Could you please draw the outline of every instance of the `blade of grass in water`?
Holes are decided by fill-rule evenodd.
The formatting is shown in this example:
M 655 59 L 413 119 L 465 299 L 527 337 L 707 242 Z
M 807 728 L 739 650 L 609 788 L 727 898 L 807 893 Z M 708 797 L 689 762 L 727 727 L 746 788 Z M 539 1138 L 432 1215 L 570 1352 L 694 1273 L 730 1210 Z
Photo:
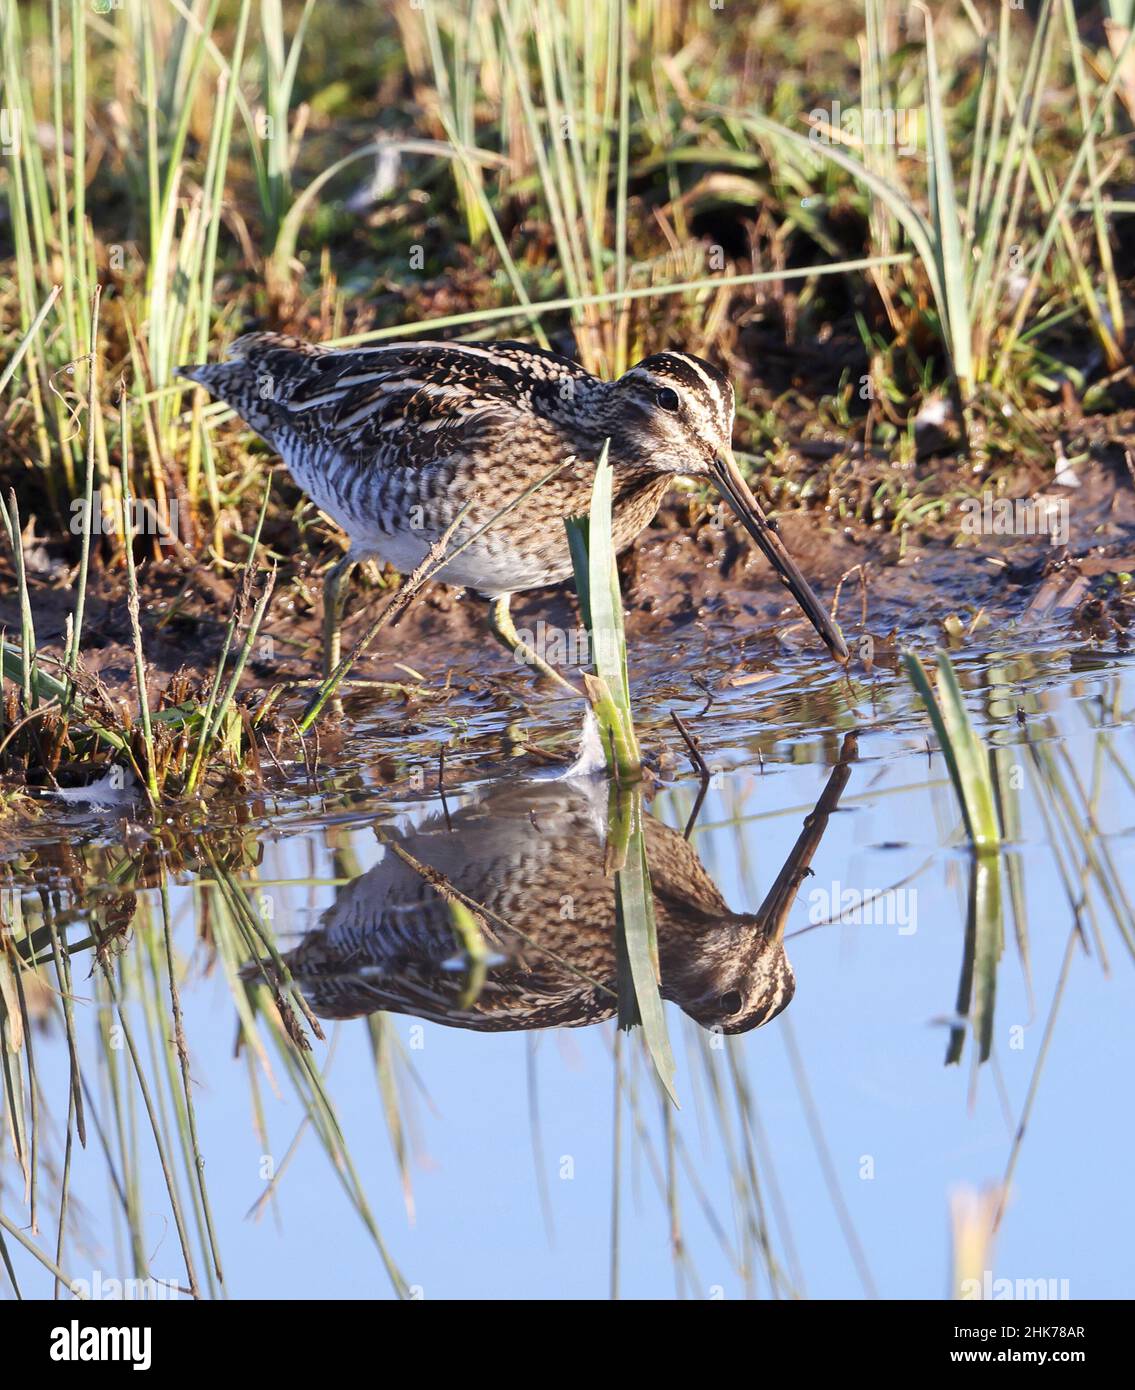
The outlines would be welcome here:
M 667 1029 L 660 989 L 660 972 L 652 893 L 642 822 L 642 796 L 640 790 L 620 790 L 613 786 L 609 831 L 622 829 L 626 836 L 621 846 L 616 842 L 623 855 L 622 865 L 616 872 L 616 912 L 617 954 L 625 960 L 632 988 L 627 990 L 620 979 L 618 1014 L 620 1027 L 630 1029 L 636 1022 L 642 1025 L 644 1040 L 659 1080 L 673 1104 L 679 1104 L 675 1088 L 675 1063 Z M 608 838 L 609 854 L 613 844 Z
M 151 1130 L 170 1205 L 178 1240 L 183 1256 L 189 1288 L 193 1297 L 198 1298 L 200 1294 L 187 1226 L 176 1184 L 171 1155 L 162 1134 L 153 1087 L 147 1078 L 121 989 L 115 982 L 116 966 L 112 959 L 100 958 L 102 975 L 133 1072 Z M 131 1171 L 140 1173 L 140 1165 L 132 1165 Z
M 299 1017 L 301 1013 L 318 1039 L 323 1040 L 323 1032 L 291 976 L 274 941 L 270 924 L 260 910 L 206 845 L 205 852 L 212 873 L 228 910 L 225 920 L 235 938 L 226 949 L 260 963 L 261 979 L 271 988 L 276 1008 L 266 1013 L 282 1065 L 290 1077 L 304 1111 L 325 1150 L 334 1173 L 371 1236 L 398 1298 L 409 1297 L 409 1287 L 394 1263 L 369 1204 L 336 1111 L 327 1092 L 323 1072 L 313 1063 L 310 1045 L 302 1033 Z
M 1024 873 L 1024 857 L 1017 849 L 1007 849 L 1004 858 L 1009 902 L 1011 906 L 1016 943 L 1026 992 L 1030 1021 L 1035 1011 Z M 992 768 L 999 820 L 1007 844 L 1014 845 L 1022 839 L 1020 792 L 1015 763 L 1016 750 L 1002 745 L 993 750 Z
M 5 1104 L 11 1147 L 24 1181 L 25 1197 L 29 1197 L 31 1189 L 30 1142 L 25 1119 L 25 1101 L 21 1062 L 23 1057 L 27 1026 L 17 987 L 16 972 L 20 967 L 6 932 L 0 942 L 0 1068 L 3 1072 Z
M 615 874 L 620 1028 L 641 1024 L 647 1049 L 666 1094 L 677 1104 L 674 1082 L 675 1067 L 660 994 L 660 977 L 652 895 L 643 829 L 641 792 L 635 784 L 641 779 L 641 758 L 631 713 L 624 624 L 612 532 L 613 475 L 606 442 L 597 466 L 588 521 L 572 518 L 566 524 L 581 612 L 588 629 L 595 674 L 584 674 L 587 690 L 598 723 L 612 783 L 608 815 L 607 864 Z
M 192 1156 L 191 1175 L 196 1180 L 198 1204 L 203 1215 L 211 1264 L 217 1280 L 223 1285 L 223 1275 L 217 1234 L 205 1177 L 205 1164 L 198 1131 L 187 1042 L 184 1033 L 184 1026 L 173 946 L 172 916 L 170 907 L 168 878 L 163 873 L 160 885 L 160 899 L 165 969 L 169 995 L 172 1040 L 178 1059 L 182 1089 L 183 1114 L 187 1131 L 184 1141 Z
M 973 909 L 975 924 L 974 990 L 971 1013 L 974 1036 L 978 1047 L 978 1062 L 986 1062 L 991 1055 L 998 966 L 1001 958 L 1004 939 L 1000 856 L 977 856 L 971 864 Z
M 951 1193 L 950 1206 L 952 1241 L 952 1295 L 956 1300 L 971 1297 L 969 1290 L 982 1285 L 989 1270 L 993 1267 L 996 1227 L 996 1215 L 1003 1198 L 1003 1190 L 999 1187 L 979 1191 L 963 1186 Z
M 956 1016 L 969 1021 L 977 1048 L 976 1064 L 985 1063 L 991 1055 L 997 972 L 1003 945 L 1003 917 L 1000 857 L 992 855 L 974 855 L 970 864 L 965 942 L 962 968 L 956 1003 Z M 960 1022 L 952 1026 L 945 1061 L 949 1065 L 960 1061 L 965 1040 L 965 1025 Z
M 589 633 L 594 674 L 585 678 L 589 697 L 597 718 L 610 773 L 621 783 L 629 785 L 641 778 L 641 760 L 630 707 L 625 634 L 612 534 L 613 469 L 608 461 L 608 440 L 597 463 L 589 520 L 568 519 L 566 525 L 581 613 Z
M 402 1117 L 395 1065 L 397 1058 L 398 1039 L 389 1015 L 381 1012 L 367 1016 L 366 1023 L 382 1108 L 400 1179 L 407 1216 L 412 1223 L 415 1217 L 415 1206 L 405 1126 Z
M 910 652 L 904 658 L 908 675 L 928 712 L 960 804 L 968 837 L 979 852 L 995 851 L 1001 840 L 988 753 L 973 727 L 950 658 L 943 652 L 938 655 L 938 685 L 936 694 L 921 660 Z

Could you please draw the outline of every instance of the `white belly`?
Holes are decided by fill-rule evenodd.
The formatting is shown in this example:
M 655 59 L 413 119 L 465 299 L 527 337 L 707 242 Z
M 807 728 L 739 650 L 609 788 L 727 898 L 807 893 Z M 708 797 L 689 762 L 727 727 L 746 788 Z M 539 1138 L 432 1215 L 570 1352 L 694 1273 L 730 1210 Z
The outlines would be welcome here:
M 557 582 L 570 576 L 571 568 L 565 540 L 562 572 L 549 577 L 545 558 L 541 557 L 539 568 L 534 567 L 531 559 L 515 552 L 491 553 L 481 544 L 471 546 L 442 567 L 433 577 L 448 584 L 471 589 L 489 598 Z M 352 553 L 360 558 L 374 557 L 389 564 L 404 576 L 413 573 L 427 556 L 435 537 L 406 532 L 395 536 L 385 535 L 363 539 L 353 535 Z
M 351 539 L 351 555 L 357 559 L 375 558 L 389 564 L 404 576 L 417 570 L 438 538 L 432 530 L 407 528 L 390 535 L 380 529 L 372 517 L 362 516 L 351 504 L 351 498 L 340 494 L 331 486 L 327 469 L 312 466 L 308 460 L 285 460 L 297 483 L 319 508 L 334 520 Z M 572 569 L 565 535 L 553 556 L 527 555 L 508 549 L 499 530 L 464 550 L 433 577 L 454 586 L 471 588 L 489 598 L 561 581 L 571 576 Z

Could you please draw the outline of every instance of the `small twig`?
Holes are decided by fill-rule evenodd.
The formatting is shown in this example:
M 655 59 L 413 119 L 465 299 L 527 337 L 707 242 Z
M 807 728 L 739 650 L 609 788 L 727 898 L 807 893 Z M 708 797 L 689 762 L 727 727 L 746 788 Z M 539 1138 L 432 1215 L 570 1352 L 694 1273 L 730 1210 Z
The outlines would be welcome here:
M 716 696 L 705 680 L 695 675 L 691 677 L 692 683 L 706 695 L 706 702 L 702 709 L 699 713 L 699 717 L 703 716 L 716 701 Z
M 697 742 L 691 734 L 676 711 L 670 710 L 670 717 L 685 742 L 694 769 L 704 781 L 709 781 L 712 774 L 701 752 Z
M 862 576 L 864 566 L 860 563 L 843 572 L 837 581 L 830 608 L 830 614 L 834 622 L 838 615 L 838 610 L 843 588 L 846 581 L 858 572 Z
M 444 785 L 445 759 L 445 746 L 444 742 L 439 745 L 438 790 L 448 831 L 452 832 L 453 828 L 446 799 Z
M 688 841 L 692 833 L 704 803 L 712 778 L 712 773 L 705 761 L 697 741 L 689 732 L 678 714 L 672 710 L 671 718 L 685 742 L 692 763 L 701 780 L 697 796 L 683 832 L 683 838 Z

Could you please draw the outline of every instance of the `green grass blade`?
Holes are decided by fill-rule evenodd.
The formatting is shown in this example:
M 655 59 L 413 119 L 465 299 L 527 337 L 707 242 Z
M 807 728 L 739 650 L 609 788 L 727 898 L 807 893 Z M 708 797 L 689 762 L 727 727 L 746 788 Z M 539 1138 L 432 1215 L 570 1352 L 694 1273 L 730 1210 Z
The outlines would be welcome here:
M 660 973 L 652 894 L 642 822 L 642 795 L 640 789 L 627 790 L 612 786 L 609 819 L 608 856 L 621 864 L 615 873 L 617 953 L 629 976 L 629 991 L 620 979 L 619 1000 L 619 1026 L 626 1029 L 641 1023 L 644 1042 L 660 1082 L 675 1107 L 678 1103 L 675 1087 L 675 1067 L 660 990 Z
M 955 189 L 951 151 L 941 88 L 931 15 L 923 5 L 918 6 L 924 11 L 927 81 L 930 206 L 942 295 L 947 344 L 959 392 L 963 402 L 968 400 L 973 388 L 972 333 L 967 296 L 968 268 L 964 261 L 959 209 Z
M 948 656 L 940 652 L 938 659 L 938 687 L 936 693 L 919 658 L 908 652 L 904 658 L 908 676 L 927 709 L 960 804 L 968 836 L 979 851 L 996 850 L 1001 838 L 987 750 L 973 728 L 956 675 Z

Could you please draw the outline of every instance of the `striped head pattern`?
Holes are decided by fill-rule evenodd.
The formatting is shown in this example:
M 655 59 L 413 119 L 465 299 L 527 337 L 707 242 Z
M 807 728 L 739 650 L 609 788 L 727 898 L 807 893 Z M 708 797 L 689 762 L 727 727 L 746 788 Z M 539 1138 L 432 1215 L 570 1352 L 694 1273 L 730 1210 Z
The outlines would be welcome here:
M 727 376 L 700 358 L 680 352 L 662 352 L 643 359 L 615 382 L 605 404 L 620 458 L 651 467 L 653 471 L 695 475 L 709 473 L 715 459 L 730 454 L 735 410 L 734 390 Z

